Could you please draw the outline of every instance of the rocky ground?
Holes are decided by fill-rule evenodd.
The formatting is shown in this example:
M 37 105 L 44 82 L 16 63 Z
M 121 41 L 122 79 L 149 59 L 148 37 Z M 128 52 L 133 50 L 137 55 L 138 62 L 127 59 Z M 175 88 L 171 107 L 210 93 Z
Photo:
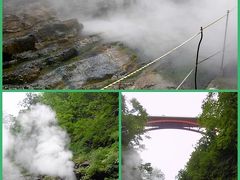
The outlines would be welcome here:
M 81 33 L 84 26 L 75 19 L 64 20 L 64 21 L 58 19 L 54 10 L 41 3 L 32 3 L 30 9 L 27 5 L 13 11 L 10 7 L 5 7 L 3 22 L 3 83 L 5 89 L 33 89 L 78 89 L 93 88 L 100 89 L 105 85 L 130 71 L 136 67 L 136 55 L 129 49 L 125 47 L 120 43 L 104 43 L 98 35 L 85 36 Z

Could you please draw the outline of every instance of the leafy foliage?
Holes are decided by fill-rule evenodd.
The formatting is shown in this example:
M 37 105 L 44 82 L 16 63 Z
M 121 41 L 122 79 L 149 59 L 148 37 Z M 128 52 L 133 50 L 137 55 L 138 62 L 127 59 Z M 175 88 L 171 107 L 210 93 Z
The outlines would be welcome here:
M 185 180 L 194 179 L 237 179 L 237 93 L 221 93 L 217 94 L 213 93 L 210 93 L 204 102 L 202 107 L 203 111 L 200 117 L 200 124 L 206 128 L 206 133 L 200 140 L 195 150 L 192 154 L 190 159 L 185 169 L 180 171 L 177 177 L 179 179 Z
M 124 96 L 123 95 L 122 110 L 122 142 L 123 146 L 127 146 L 140 145 L 140 141 L 142 140 L 141 136 L 144 132 L 144 128 L 146 124 L 148 115 L 146 111 L 140 103 L 135 99 L 130 100 L 129 105 L 129 107 L 126 103 L 126 100 Z
M 34 105 L 38 103 L 40 99 L 40 95 L 39 95 L 35 93 L 26 93 L 26 97 L 20 104 L 23 108 L 27 109 L 32 105 Z
M 118 177 L 118 93 L 44 93 L 41 97 L 40 101 L 45 104 L 51 106 L 56 113 L 60 126 L 67 131 L 71 139 L 70 148 L 73 152 L 74 156 L 74 162 L 78 167 L 77 172 L 81 179 L 117 179 Z
M 140 169 L 142 173 L 142 176 L 144 180 L 156 180 L 156 179 L 160 180 L 164 180 L 165 178 L 165 176 L 164 175 L 160 169 L 154 168 L 151 166 L 151 163 L 144 163 L 146 164 L 141 164 Z
M 122 134 L 123 156 L 123 177 L 127 180 L 131 179 L 146 180 L 152 180 L 156 179 L 163 180 L 165 179 L 165 177 L 161 170 L 152 167 L 150 163 L 143 163 L 141 158 L 136 149 L 144 147 L 141 143 L 142 137 L 144 133 L 144 129 L 147 122 L 148 115 L 146 111 L 142 105 L 136 99 L 132 99 L 128 102 L 123 95 L 122 108 Z

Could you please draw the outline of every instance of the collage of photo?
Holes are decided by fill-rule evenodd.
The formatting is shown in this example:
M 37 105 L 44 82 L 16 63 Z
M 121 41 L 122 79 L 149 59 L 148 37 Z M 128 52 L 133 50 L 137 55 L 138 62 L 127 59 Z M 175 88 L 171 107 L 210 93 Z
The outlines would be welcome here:
M 238 79 L 238 0 L 204 0 L 200 1 L 188 0 L 73 0 L 2 0 L 2 76 L 1 80 L 2 148 L 2 173 L 0 179 L 7 180 L 238 180 L 238 113 L 239 92 Z

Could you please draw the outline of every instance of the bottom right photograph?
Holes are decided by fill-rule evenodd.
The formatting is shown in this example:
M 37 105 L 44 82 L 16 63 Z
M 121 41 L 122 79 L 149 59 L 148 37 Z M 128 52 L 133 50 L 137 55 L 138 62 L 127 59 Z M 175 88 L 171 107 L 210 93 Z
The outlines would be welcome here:
M 237 138 L 238 110 L 237 104 L 238 102 L 238 94 L 234 92 L 158 92 L 124 92 L 122 95 L 122 122 L 121 126 L 122 130 L 122 144 L 121 148 L 122 154 L 121 165 L 122 175 L 122 180 L 189 180 L 194 179 L 198 180 L 205 179 L 237 179 Z

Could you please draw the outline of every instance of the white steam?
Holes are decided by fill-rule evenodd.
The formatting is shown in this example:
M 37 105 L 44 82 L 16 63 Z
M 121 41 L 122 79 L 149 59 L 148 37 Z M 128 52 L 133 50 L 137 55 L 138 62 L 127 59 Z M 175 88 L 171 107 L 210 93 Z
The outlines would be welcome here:
M 146 170 L 140 168 L 143 162 L 143 161 L 140 156 L 140 155 L 137 150 L 133 148 L 129 148 L 122 151 L 122 161 L 123 159 L 122 168 L 122 180 L 134 180 L 138 179 L 145 180 L 151 179 L 152 180 L 163 180 L 165 179 L 165 175 L 162 172 L 162 171 L 154 167 L 153 166 L 153 170 L 151 172 L 147 172 Z
M 69 139 L 65 131 L 64 131 L 58 126 L 55 113 L 48 106 L 37 104 L 39 105 L 32 106 L 31 109 L 20 113 L 16 120 L 16 128 L 14 133 L 4 125 L 3 132 L 3 176 L 5 180 L 9 180 L 24 179 L 23 170 L 24 170 L 33 175 L 45 175 L 57 177 L 60 177 L 67 180 L 75 180 L 75 176 L 73 170 L 74 164 L 71 160 L 72 154 L 67 148 L 67 146 Z
M 10 180 L 14 180 L 16 179 L 23 180 L 22 176 L 18 167 L 13 163 L 11 159 L 13 154 L 11 152 L 14 147 L 14 138 L 10 133 L 8 129 L 6 129 L 6 126 L 3 126 L 3 179 L 5 180 L 9 179 Z
M 99 34 L 107 42 L 113 42 L 120 41 L 136 51 L 139 57 L 138 64 L 147 63 L 164 54 L 171 49 L 177 46 L 193 35 L 200 31 L 200 26 L 204 27 L 218 18 L 224 15 L 229 9 L 236 8 L 230 13 L 224 65 L 225 69 L 225 76 L 236 80 L 237 76 L 237 0 L 203 0 L 199 1 L 193 0 L 92 0 L 88 1 L 84 0 L 41 0 L 40 2 L 47 2 L 54 8 L 61 19 L 77 18 L 84 26 L 83 33 L 88 35 L 91 34 Z M 200 36 L 192 41 L 163 59 L 161 59 L 171 64 L 171 69 L 186 73 L 195 65 L 195 61 L 198 42 Z M 200 51 L 200 61 L 212 55 L 217 51 L 221 51 L 223 47 L 225 24 L 226 18 L 204 31 L 204 37 Z M 200 69 L 207 72 L 209 76 L 218 74 L 221 64 L 221 53 L 215 56 L 201 65 Z M 28 4 L 36 1 L 33 0 L 8 0 L 9 6 L 18 7 L 18 5 L 12 3 L 30 2 Z M 159 69 L 159 64 L 156 64 L 154 68 Z
M 121 41 L 126 43 L 133 48 L 137 48 L 141 53 L 151 57 L 159 56 L 164 52 L 184 41 L 192 35 L 199 31 L 201 26 L 204 26 L 225 14 L 227 10 L 237 6 L 237 0 L 216 0 L 212 1 L 206 0 L 199 1 L 191 0 L 187 0 L 179 2 L 178 0 L 94 0 L 89 1 L 81 0 L 71 0 L 67 1 L 61 0 L 51 0 L 50 3 L 57 9 L 57 13 L 63 18 L 77 18 L 84 24 L 86 33 L 101 33 L 104 38 L 109 41 Z M 209 41 L 206 45 L 208 49 L 222 41 L 224 26 L 224 22 L 221 27 L 214 29 L 214 32 L 208 37 Z M 235 9 L 235 13 L 232 13 L 230 19 L 230 30 L 231 38 L 230 42 L 236 38 L 236 20 L 237 18 Z
M 122 169 L 122 179 L 125 180 L 135 180 L 142 176 L 141 172 L 139 168 L 142 162 L 140 155 L 136 151 L 132 149 L 130 149 L 122 151 L 123 158 Z
M 199 1 L 193 0 L 113 0 L 93 0 L 89 1 L 83 0 L 46 0 L 56 9 L 58 14 L 62 19 L 77 18 L 84 26 L 84 33 L 89 34 L 100 34 L 105 41 L 110 42 L 120 41 L 137 51 L 140 58 L 139 63 L 146 63 L 164 54 L 171 49 L 177 46 L 193 35 L 200 31 L 200 26 L 204 27 L 218 18 L 226 14 L 227 10 L 234 8 L 236 9 L 230 13 L 229 20 L 224 66 L 226 70 L 225 77 L 237 78 L 237 11 L 237 0 L 203 0 Z M 200 61 L 212 55 L 216 52 L 222 50 L 224 37 L 225 24 L 226 18 L 204 31 L 204 37 L 200 51 Z M 163 59 L 171 63 L 172 69 L 180 70 L 185 68 L 184 72 L 187 73 L 195 64 L 197 47 L 200 36 L 178 50 Z M 201 69 L 206 70 L 209 74 L 218 74 L 220 67 L 222 54 L 220 53 L 201 65 Z M 157 70 L 159 64 L 155 64 Z

